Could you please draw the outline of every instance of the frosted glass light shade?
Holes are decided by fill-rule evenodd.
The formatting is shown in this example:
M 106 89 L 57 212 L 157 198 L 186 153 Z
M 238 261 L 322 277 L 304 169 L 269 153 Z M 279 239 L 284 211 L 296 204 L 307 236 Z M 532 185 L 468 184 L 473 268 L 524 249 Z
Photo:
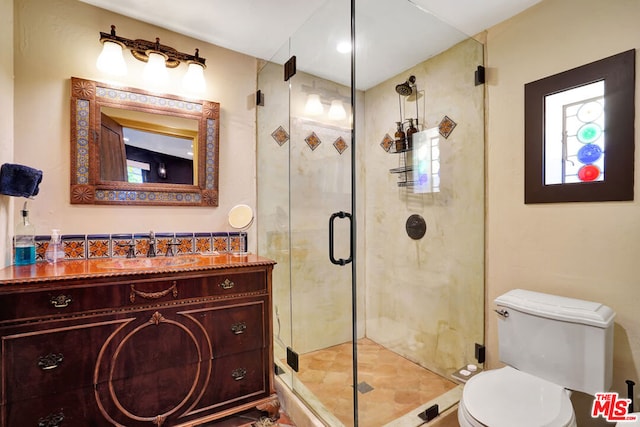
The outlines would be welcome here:
M 158 88 L 167 84 L 169 79 L 168 72 L 166 68 L 165 60 L 166 60 L 165 56 L 159 53 L 151 52 L 148 55 L 148 61 L 144 68 L 143 75 L 144 75 L 144 79 L 151 87 Z
M 183 85 L 186 90 L 190 92 L 197 93 L 203 93 L 206 88 L 206 83 L 203 72 L 204 68 L 201 64 L 195 62 L 191 62 L 188 64 L 188 68 L 183 78 Z
M 98 70 L 112 75 L 121 76 L 125 75 L 127 71 L 127 67 L 122 52 L 123 51 L 122 46 L 118 43 L 108 41 L 104 41 L 102 50 L 96 62 Z
M 328 114 L 329 119 L 334 120 L 342 120 L 346 118 L 346 111 L 343 104 L 341 100 L 332 100 L 330 108 Z
M 307 100 L 305 107 L 305 113 L 312 116 L 316 116 L 322 114 L 324 111 L 320 98 L 318 94 L 309 94 Z

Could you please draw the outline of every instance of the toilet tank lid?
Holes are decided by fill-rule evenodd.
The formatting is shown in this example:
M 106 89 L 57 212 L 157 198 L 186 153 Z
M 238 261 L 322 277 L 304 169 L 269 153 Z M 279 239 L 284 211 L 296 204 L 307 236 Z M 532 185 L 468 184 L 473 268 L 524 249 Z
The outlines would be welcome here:
M 609 327 L 613 322 L 615 316 L 615 312 L 607 306 L 600 303 L 531 291 L 520 289 L 514 289 L 496 298 L 495 303 L 499 306 L 509 308 L 530 314 L 553 319 L 605 328 Z

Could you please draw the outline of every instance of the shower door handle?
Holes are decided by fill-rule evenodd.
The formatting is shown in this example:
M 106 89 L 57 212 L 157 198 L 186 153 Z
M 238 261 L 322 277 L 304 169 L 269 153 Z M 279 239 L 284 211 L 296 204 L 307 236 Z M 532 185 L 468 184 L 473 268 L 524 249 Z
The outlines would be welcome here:
M 353 255 L 352 247 L 353 243 L 352 234 L 352 215 L 345 212 L 341 211 L 332 214 L 329 220 L 329 255 L 330 261 L 334 264 L 343 266 L 351 262 L 352 262 L 352 253 Z M 346 218 L 350 221 L 350 237 L 349 258 L 347 259 L 340 258 L 339 260 L 334 257 L 334 224 L 336 217 L 341 219 Z

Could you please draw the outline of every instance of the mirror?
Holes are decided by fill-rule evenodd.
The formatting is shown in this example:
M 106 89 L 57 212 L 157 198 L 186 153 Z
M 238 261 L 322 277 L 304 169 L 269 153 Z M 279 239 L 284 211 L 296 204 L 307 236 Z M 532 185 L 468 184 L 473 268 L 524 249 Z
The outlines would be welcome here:
M 118 168 L 114 170 L 101 163 L 100 176 L 102 180 L 115 180 L 133 183 L 161 183 L 193 185 L 197 180 L 197 168 L 193 167 L 195 150 L 197 146 L 198 120 L 119 109 L 103 106 L 101 110 L 101 124 L 104 132 L 105 127 L 109 125 L 109 131 L 120 145 L 124 143 L 126 162 L 125 172 Z M 102 159 L 107 157 L 101 152 Z M 116 176 L 110 177 L 114 171 Z
M 252 208 L 249 206 L 244 204 L 240 204 L 235 206 L 229 211 L 228 218 L 229 225 L 233 228 L 239 231 L 239 248 L 233 252 L 233 254 L 242 255 L 248 254 L 246 247 L 247 242 L 246 239 L 246 231 L 251 225 L 254 218 L 254 214 Z
M 71 77 L 71 187 L 70 196 L 72 204 L 107 204 L 218 207 L 219 104 L 215 102 L 192 100 L 171 95 L 159 95 L 137 89 L 119 87 L 99 82 Z

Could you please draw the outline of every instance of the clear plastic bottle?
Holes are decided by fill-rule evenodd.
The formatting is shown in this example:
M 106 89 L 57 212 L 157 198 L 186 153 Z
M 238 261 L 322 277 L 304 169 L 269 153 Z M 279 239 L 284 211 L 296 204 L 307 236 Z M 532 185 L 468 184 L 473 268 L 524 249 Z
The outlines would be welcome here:
M 55 263 L 63 259 L 64 259 L 64 252 L 62 247 L 61 238 L 60 234 L 58 229 L 52 229 L 51 235 L 51 239 L 49 243 L 45 252 L 45 258 L 47 262 L 51 263 Z
M 21 217 L 15 228 L 14 241 L 14 265 L 29 265 L 35 263 L 35 227 L 29 220 L 27 205 L 26 201 L 21 212 Z

